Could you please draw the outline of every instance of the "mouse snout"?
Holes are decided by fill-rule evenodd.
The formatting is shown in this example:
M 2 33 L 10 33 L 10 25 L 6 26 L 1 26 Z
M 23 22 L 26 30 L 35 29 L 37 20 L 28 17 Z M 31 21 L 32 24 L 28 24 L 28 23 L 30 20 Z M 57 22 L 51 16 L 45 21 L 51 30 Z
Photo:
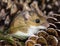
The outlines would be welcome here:
M 41 24 L 42 26 L 49 27 L 49 23 L 47 22 L 45 22 Z

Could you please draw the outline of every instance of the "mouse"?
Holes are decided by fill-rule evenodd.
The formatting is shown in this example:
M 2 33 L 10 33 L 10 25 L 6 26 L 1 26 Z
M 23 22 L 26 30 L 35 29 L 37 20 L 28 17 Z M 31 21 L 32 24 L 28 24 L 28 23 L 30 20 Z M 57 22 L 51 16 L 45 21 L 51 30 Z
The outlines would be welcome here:
M 37 33 L 39 31 L 43 29 L 47 29 L 48 26 L 48 23 L 45 16 L 44 15 L 42 15 L 43 14 L 41 10 L 37 10 L 38 9 L 33 7 L 34 10 L 28 10 L 28 9 L 27 10 L 23 10 L 23 11 L 19 12 L 19 14 L 17 14 L 12 22 L 10 27 L 10 33 L 13 36 L 20 38 L 20 39 L 25 39 L 28 38 L 29 36 L 32 36 Z M 35 2 L 32 3 L 35 5 Z M 39 13 L 38 11 L 40 11 Z M 41 12 L 41 14 L 40 13 Z M 37 4 L 37 3 L 36 3 Z M 39 9 L 39 8 L 38 8 Z M 46 26 L 47 25 L 47 26 Z

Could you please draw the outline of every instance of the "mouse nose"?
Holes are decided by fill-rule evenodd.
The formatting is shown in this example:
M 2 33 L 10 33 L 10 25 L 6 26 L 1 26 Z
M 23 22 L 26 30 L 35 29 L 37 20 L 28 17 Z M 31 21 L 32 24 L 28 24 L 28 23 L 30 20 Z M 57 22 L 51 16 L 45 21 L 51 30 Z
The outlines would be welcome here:
M 40 25 L 47 27 L 49 27 L 49 23 L 47 22 L 43 23 Z

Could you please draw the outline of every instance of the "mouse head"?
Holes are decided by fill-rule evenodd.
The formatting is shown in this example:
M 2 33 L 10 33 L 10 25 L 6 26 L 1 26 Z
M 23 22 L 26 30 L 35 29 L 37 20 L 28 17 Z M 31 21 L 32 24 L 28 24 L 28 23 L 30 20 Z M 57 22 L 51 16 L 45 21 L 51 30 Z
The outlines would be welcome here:
M 47 24 L 46 18 L 42 16 L 38 16 L 35 12 L 31 12 L 30 14 L 27 12 L 25 12 L 25 15 L 21 14 L 17 15 L 13 21 L 11 27 L 20 27 L 19 29 L 23 32 L 24 32 L 25 28 L 27 31 L 28 27 L 29 29 L 31 25 L 32 26 L 38 27 L 42 25 L 43 26 L 45 26 L 46 22 Z M 42 28 L 42 27 L 41 26 L 41 28 Z M 18 29 L 19 28 L 17 28 L 17 29 Z M 15 30 L 15 29 L 14 28 L 14 30 Z M 24 31 L 22 31 L 22 30 L 23 30 Z

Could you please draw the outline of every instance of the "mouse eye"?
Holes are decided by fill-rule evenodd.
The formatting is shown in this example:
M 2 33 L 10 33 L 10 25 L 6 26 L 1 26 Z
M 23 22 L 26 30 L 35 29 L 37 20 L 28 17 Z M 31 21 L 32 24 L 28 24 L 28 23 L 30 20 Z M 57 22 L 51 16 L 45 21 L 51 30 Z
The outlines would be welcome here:
M 40 23 L 40 19 L 36 19 L 35 21 L 36 23 Z

